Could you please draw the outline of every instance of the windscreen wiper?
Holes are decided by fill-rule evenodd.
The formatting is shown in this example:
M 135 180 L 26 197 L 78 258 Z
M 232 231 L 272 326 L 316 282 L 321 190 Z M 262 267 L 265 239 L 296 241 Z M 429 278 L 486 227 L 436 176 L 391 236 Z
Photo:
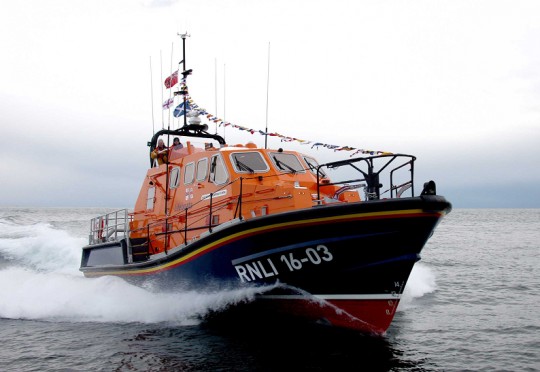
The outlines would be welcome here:
M 237 159 L 235 159 L 236 161 L 236 166 L 237 164 L 238 168 L 243 169 L 247 171 L 252 174 L 254 174 L 255 173 L 253 169 L 249 167 L 242 162 Z
M 288 165 L 280 161 L 274 156 L 273 158 L 276 164 L 281 170 L 285 170 L 286 169 L 282 167 L 282 165 L 289 169 L 291 172 L 291 173 L 295 174 L 296 172 L 297 171 Z

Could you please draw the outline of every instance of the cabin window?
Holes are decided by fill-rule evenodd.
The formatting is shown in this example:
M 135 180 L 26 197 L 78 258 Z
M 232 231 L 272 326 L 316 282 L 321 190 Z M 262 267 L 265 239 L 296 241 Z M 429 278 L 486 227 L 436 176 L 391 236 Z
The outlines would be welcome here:
M 306 164 L 307 164 L 307 168 L 313 175 L 317 176 L 317 168 L 320 164 L 313 158 L 309 158 L 311 157 L 304 156 L 303 159 Z M 327 176 L 325 172 L 324 172 L 322 168 L 320 168 L 319 171 L 319 177 L 322 178 L 327 178 Z
M 225 184 L 228 180 L 228 174 L 226 168 L 220 155 L 216 155 L 212 157 L 210 165 L 210 180 L 217 185 Z
M 203 158 L 198 161 L 197 165 L 196 180 L 200 182 L 205 180 L 208 174 L 208 158 Z
M 186 164 L 184 171 L 184 185 L 188 185 L 192 183 L 193 183 L 194 179 L 195 163 L 193 162 Z
M 178 187 L 180 178 L 180 169 L 179 167 L 175 167 L 171 170 L 169 178 L 169 187 L 170 189 L 174 189 Z
M 268 154 L 272 161 L 279 172 L 284 173 L 305 173 L 305 170 L 298 158 L 295 154 L 287 153 L 278 153 L 272 152 Z
M 236 153 L 232 153 L 230 156 L 231 161 L 236 172 L 239 173 L 265 173 L 270 169 L 263 157 L 259 152 L 240 152 Z
M 146 209 L 148 210 L 153 209 L 154 205 L 155 191 L 155 187 L 150 187 L 147 192 L 147 205 Z

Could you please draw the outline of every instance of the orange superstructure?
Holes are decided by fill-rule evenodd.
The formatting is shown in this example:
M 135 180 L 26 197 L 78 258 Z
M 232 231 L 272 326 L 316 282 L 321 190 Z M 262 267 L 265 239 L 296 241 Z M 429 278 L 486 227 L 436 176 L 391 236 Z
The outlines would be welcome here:
M 324 197 L 331 198 L 340 187 L 333 185 L 324 186 L 319 200 L 317 193 L 316 161 L 312 157 L 296 152 L 288 151 L 259 149 L 252 143 L 230 147 L 202 149 L 189 143 L 181 149 L 170 149 L 170 164 L 163 164 L 148 170 L 136 203 L 130 227 L 132 240 L 141 242 L 138 250 L 136 242 L 133 247 L 134 262 L 139 254 L 145 257 L 149 254 L 156 254 L 199 238 L 202 233 L 214 227 L 237 218 L 248 219 L 266 215 L 307 208 L 325 203 Z M 333 202 L 354 202 L 361 201 L 358 192 L 354 190 L 341 193 Z M 321 172 L 321 179 L 327 183 L 331 181 Z M 150 247 L 145 243 L 150 240 Z

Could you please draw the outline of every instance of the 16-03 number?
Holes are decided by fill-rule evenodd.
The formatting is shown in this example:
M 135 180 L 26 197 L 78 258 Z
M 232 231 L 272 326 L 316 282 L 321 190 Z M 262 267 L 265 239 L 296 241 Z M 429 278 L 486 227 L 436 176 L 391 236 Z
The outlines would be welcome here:
M 307 248 L 305 252 L 306 252 L 306 257 L 300 259 L 294 258 L 293 253 L 289 253 L 289 258 L 285 255 L 281 255 L 281 261 L 285 262 L 288 267 L 290 271 L 298 270 L 302 269 L 304 263 L 309 261 L 314 264 L 317 265 L 324 261 L 328 262 L 333 260 L 333 255 L 329 251 L 327 247 L 323 245 L 317 245 L 316 249 L 312 248 Z

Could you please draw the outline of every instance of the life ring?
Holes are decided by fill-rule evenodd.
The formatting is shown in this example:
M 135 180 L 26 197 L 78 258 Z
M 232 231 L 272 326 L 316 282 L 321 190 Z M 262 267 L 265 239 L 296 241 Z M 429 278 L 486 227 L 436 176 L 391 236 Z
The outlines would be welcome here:
M 100 225 L 98 221 L 96 221 L 95 225 L 95 229 L 97 233 L 97 237 L 100 241 L 102 239 L 103 235 L 104 222 L 105 221 L 101 220 L 101 227 L 100 229 Z

